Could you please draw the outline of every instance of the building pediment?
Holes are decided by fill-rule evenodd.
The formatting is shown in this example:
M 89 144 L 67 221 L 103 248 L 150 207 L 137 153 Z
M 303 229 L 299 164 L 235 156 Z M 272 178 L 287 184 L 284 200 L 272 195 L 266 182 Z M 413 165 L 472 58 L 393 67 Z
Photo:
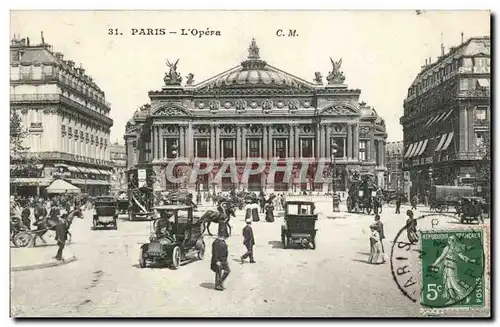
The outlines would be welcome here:
M 186 108 L 178 104 L 172 103 L 161 103 L 156 106 L 156 107 L 152 109 L 152 116 L 176 116 L 180 117 L 185 116 L 192 116 L 191 112 Z
M 329 103 L 324 107 L 320 109 L 319 110 L 319 115 L 322 116 L 360 116 L 360 112 L 358 108 L 348 103 Z

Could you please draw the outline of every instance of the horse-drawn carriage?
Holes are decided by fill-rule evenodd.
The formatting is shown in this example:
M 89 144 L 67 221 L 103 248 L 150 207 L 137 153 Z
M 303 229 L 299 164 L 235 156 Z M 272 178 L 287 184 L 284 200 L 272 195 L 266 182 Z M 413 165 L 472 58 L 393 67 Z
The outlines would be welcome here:
M 95 213 L 93 216 L 93 228 L 94 230 L 101 226 L 105 227 L 112 226 L 115 230 L 117 229 L 118 207 L 117 201 L 114 197 L 108 196 L 95 197 L 95 208 L 94 206 Z
M 281 237 L 284 248 L 288 248 L 291 243 L 296 243 L 304 245 L 309 245 L 312 249 L 316 249 L 316 242 L 315 240 L 317 229 L 315 229 L 315 224 L 318 218 L 318 214 L 314 212 L 315 210 L 315 206 L 314 202 L 300 201 L 287 201 L 285 204 L 285 211 L 284 222 L 281 228 Z
M 154 262 L 168 264 L 174 269 L 179 268 L 180 264 L 188 259 L 190 254 L 195 254 L 198 259 L 203 260 L 205 251 L 205 245 L 202 232 L 202 226 L 203 222 L 200 219 L 193 216 L 193 207 L 184 205 L 165 205 L 153 208 L 158 212 L 159 216 L 153 219 L 153 229 L 151 232 L 149 243 L 143 244 L 140 248 L 139 264 L 142 269 L 149 263 Z
M 373 180 L 373 174 L 365 174 L 360 177 L 361 178 L 355 177 L 350 185 L 348 193 L 347 202 L 347 209 L 349 213 L 353 212 L 357 213 L 360 212 L 370 214 L 374 207 L 374 199 L 378 196 L 377 191 L 378 187 Z
M 10 229 L 11 233 L 10 238 L 12 243 L 17 247 L 23 247 L 34 246 L 35 234 L 26 227 L 22 222 L 21 218 L 15 216 L 11 216 L 10 223 Z

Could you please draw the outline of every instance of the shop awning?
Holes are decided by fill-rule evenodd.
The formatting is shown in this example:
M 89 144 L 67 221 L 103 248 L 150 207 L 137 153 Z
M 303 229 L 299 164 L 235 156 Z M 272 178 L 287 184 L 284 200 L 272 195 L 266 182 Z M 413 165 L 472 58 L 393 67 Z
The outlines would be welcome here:
M 91 172 L 89 168 L 85 167 L 78 167 L 81 172 L 90 174 Z
M 444 145 L 441 150 L 442 150 L 442 151 L 447 149 L 451 143 L 451 142 L 453 138 L 454 132 L 450 132 L 448 135 L 446 142 L 445 141 Z
M 423 144 L 416 155 L 419 156 L 423 154 L 426 149 L 428 143 L 428 139 L 427 139 L 425 140 L 424 140 Z
M 58 168 L 61 167 L 68 168 L 68 165 L 66 164 L 61 163 L 57 163 L 53 165 L 55 166 L 54 167 Z
M 432 120 L 436 118 L 435 117 L 431 117 L 426 123 L 424 126 L 425 126 L 429 125 Z
M 423 141 L 419 141 L 412 152 L 409 157 L 410 157 L 410 158 L 415 156 L 419 151 L 423 144 Z
M 490 87 L 490 83 L 488 79 L 483 78 L 479 78 L 477 81 L 480 87 L 482 87 L 486 88 Z
M 59 194 L 64 193 L 80 193 L 80 188 L 77 187 L 63 180 L 59 179 L 58 179 L 53 182 L 46 188 L 46 192 L 50 194 L 53 193 Z
M 404 158 L 407 158 L 413 149 L 413 148 L 415 144 L 416 143 L 412 143 L 407 149 L 406 154 L 405 152 Z
M 68 165 L 68 167 L 67 167 L 70 172 L 80 172 L 80 171 L 77 167 Z
M 96 174 L 99 175 L 100 173 L 100 171 L 94 168 L 89 168 L 89 169 L 92 174 Z
M 111 171 L 103 170 L 101 170 L 101 173 L 104 175 L 109 175 L 107 176 L 111 175 Z
M 440 151 L 443 146 L 447 136 L 447 134 L 443 134 L 441 137 L 441 138 L 435 150 L 436 151 Z
M 440 121 L 446 116 L 447 112 L 446 111 L 444 112 L 439 115 L 438 114 L 438 118 L 433 122 L 436 123 Z
M 88 185 L 86 186 L 93 185 L 109 185 L 111 184 L 107 181 L 99 180 L 85 179 L 87 180 L 81 179 L 70 179 L 71 183 L 82 186 Z
M 446 115 L 442 118 L 442 121 L 444 121 L 450 116 L 453 111 L 453 109 L 452 109 L 448 111 Z
M 437 116 L 434 116 L 431 120 L 428 125 L 430 126 L 431 125 L 436 121 L 439 116 L 440 115 L 435 115 Z

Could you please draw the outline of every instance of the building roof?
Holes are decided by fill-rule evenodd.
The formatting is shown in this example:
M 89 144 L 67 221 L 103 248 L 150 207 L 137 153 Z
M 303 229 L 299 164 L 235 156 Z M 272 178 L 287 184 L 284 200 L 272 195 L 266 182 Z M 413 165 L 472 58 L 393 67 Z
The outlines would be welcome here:
M 398 151 L 399 151 L 401 155 L 403 152 L 404 146 L 403 141 L 398 141 L 394 142 L 387 142 L 386 145 L 386 152 L 391 153 Z

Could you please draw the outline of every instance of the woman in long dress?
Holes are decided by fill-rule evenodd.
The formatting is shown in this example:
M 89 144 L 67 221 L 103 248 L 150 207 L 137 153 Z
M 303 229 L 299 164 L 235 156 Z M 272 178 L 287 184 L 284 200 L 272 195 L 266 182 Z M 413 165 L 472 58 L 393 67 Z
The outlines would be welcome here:
M 471 300 L 467 297 L 471 292 L 461 283 L 457 273 L 457 266 L 459 262 L 463 261 L 467 263 L 475 263 L 475 260 L 468 257 L 463 254 L 467 249 L 465 245 L 458 242 L 454 236 L 450 236 L 448 239 L 448 243 L 441 254 L 432 265 L 431 267 L 437 270 L 441 269 L 443 278 L 444 290 L 440 295 L 446 300 L 448 300 L 446 304 L 456 303 L 466 298 L 468 303 Z
M 274 222 L 274 206 L 271 199 L 271 201 L 268 202 L 265 209 L 266 209 L 266 214 L 265 218 L 267 222 Z
M 251 204 L 251 210 L 252 218 L 253 222 L 257 222 L 260 221 L 259 212 L 259 207 L 258 200 L 254 201 L 255 202 Z
M 370 255 L 368 261 L 369 263 L 373 264 L 377 264 L 382 263 L 383 260 L 382 255 L 382 251 L 380 239 L 380 235 L 377 231 L 377 226 L 373 224 L 370 227 Z

